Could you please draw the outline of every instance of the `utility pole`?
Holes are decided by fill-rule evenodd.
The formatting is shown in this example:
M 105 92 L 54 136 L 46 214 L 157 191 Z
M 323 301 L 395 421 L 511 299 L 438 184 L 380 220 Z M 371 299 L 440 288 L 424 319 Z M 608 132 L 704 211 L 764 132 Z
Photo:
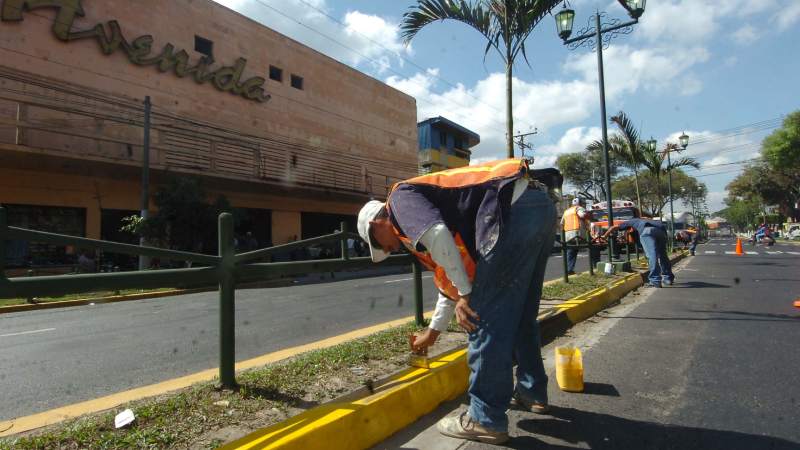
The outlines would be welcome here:
M 534 135 L 538 134 L 538 128 L 536 128 L 531 132 L 522 134 L 518 130 L 518 134 L 513 136 L 513 139 L 518 139 L 516 142 L 520 149 L 521 154 L 521 158 L 525 159 L 525 149 L 533 150 L 533 145 L 525 143 L 525 137 Z
M 149 217 L 149 174 L 150 140 L 150 125 L 151 103 L 150 97 L 146 95 L 144 103 L 144 125 L 143 148 L 142 177 L 141 202 L 141 212 L 140 217 L 145 220 Z M 139 270 L 145 270 L 149 265 L 149 258 L 143 255 L 139 255 Z M 146 242 L 145 237 L 140 237 L 140 246 L 145 246 Z

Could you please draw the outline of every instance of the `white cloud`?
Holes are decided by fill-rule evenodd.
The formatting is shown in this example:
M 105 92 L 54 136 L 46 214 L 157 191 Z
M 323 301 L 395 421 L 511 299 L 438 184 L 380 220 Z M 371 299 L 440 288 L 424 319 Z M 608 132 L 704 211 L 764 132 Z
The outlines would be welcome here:
M 741 45 L 747 45 L 751 44 L 756 41 L 760 37 L 758 33 L 754 27 L 749 24 L 746 24 L 735 31 L 732 35 L 733 40 L 737 43 Z
M 407 78 L 392 76 L 386 79 L 386 83 L 413 96 L 418 100 L 418 115 L 420 119 L 443 115 L 480 134 L 483 142 L 472 151 L 475 158 L 502 157 L 505 152 L 505 74 L 491 73 L 471 87 L 460 84 L 443 91 L 436 90 L 437 69 L 429 69 L 424 73 L 417 73 Z M 530 123 L 535 125 L 543 135 L 538 139 L 546 138 L 548 131 L 555 127 L 574 124 L 591 117 L 597 108 L 597 77 L 596 56 L 591 53 L 568 56 L 562 68 L 573 79 L 529 82 L 517 78 L 513 80 L 515 132 L 526 130 Z M 693 47 L 682 51 L 683 57 L 676 61 L 672 50 L 665 48 L 635 49 L 626 45 L 610 47 L 606 52 L 606 96 L 609 103 L 619 104 L 626 96 L 644 89 L 653 92 L 676 92 L 683 95 L 691 95 L 702 90 L 702 84 L 697 77 L 690 73 L 691 68 L 707 60 L 710 56 L 705 48 Z M 567 131 L 557 145 L 542 145 L 552 152 L 536 152 L 542 164 L 555 162 L 556 148 L 576 148 L 565 141 L 584 127 L 576 127 Z
M 562 154 L 582 151 L 592 142 L 600 140 L 602 137 L 601 131 L 599 127 L 585 127 L 581 126 L 568 129 L 559 140 L 557 144 L 544 145 L 536 148 L 534 152 L 537 167 L 555 167 L 557 157 Z
M 787 5 L 779 9 L 777 13 L 773 16 L 773 20 L 777 23 L 780 31 L 785 31 L 797 22 L 800 21 L 800 3 L 795 0 L 788 0 Z
M 721 190 L 723 191 L 712 191 L 707 193 L 706 199 L 706 203 L 708 207 L 708 211 L 711 213 L 718 211 L 725 208 L 724 200 L 727 196 L 727 191 Z
M 738 62 L 738 57 L 736 56 L 728 56 L 724 61 L 723 65 L 726 67 L 731 67 L 735 66 Z
M 724 155 L 718 155 L 709 160 L 702 163 L 702 167 L 709 167 L 716 166 L 729 163 L 731 161 L 729 157 Z
M 326 15 L 334 16 L 329 11 L 327 0 L 306 0 L 313 8 L 298 0 L 284 0 L 280 2 L 248 0 L 214 0 L 219 3 L 333 58 L 349 65 L 360 66 L 366 65 L 379 74 L 385 71 L 394 64 L 401 66 L 403 61 L 397 54 L 405 56 L 412 54 L 412 48 L 404 45 L 400 38 L 398 25 L 378 16 L 366 14 L 356 11 L 350 11 L 343 17 L 335 19 L 343 24 L 336 22 Z
M 604 67 L 607 95 L 612 98 L 631 93 L 642 88 L 651 92 L 668 92 L 677 91 L 686 95 L 697 93 L 702 87 L 700 81 L 689 72 L 692 67 L 709 59 L 710 55 L 707 49 L 695 46 L 679 50 L 669 47 L 655 47 L 636 49 L 628 45 L 615 45 L 604 51 Z M 564 71 L 581 73 L 582 79 L 596 83 L 597 78 L 597 67 L 596 56 L 592 52 L 579 55 L 570 55 L 564 65 Z M 675 58 L 675 54 L 680 54 L 681 58 Z

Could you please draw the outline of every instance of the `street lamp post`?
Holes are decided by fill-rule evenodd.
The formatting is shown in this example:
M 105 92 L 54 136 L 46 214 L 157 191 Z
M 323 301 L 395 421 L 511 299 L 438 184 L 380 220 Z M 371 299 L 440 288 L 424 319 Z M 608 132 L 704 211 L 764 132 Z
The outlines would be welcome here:
M 676 145 L 673 143 L 667 143 L 663 151 L 662 152 L 666 154 L 667 159 L 668 185 L 668 192 L 670 209 L 669 234 L 669 245 L 670 251 L 672 250 L 674 238 L 674 213 L 672 189 L 672 177 L 671 173 L 672 169 L 671 158 L 671 153 L 674 151 L 680 152 L 684 150 L 688 147 L 689 137 L 685 132 L 679 137 L 680 146 Z M 656 148 L 656 140 L 651 138 L 647 144 L 652 151 Z
M 594 16 L 594 27 L 589 23 L 585 28 L 580 30 L 578 36 L 570 39 L 575 14 L 574 10 L 566 7 L 555 16 L 558 35 L 563 41 L 572 50 L 585 45 L 597 51 L 599 93 L 600 97 L 601 119 L 606 191 L 606 197 L 608 209 L 608 227 L 613 226 L 613 219 L 611 182 L 606 117 L 605 95 L 604 84 L 603 47 L 609 45 L 610 41 L 618 34 L 629 34 L 632 30 L 632 25 L 637 24 L 639 18 L 644 12 L 646 0 L 626 0 L 627 9 L 632 20 L 621 24 L 619 19 L 614 19 L 607 23 L 601 23 L 601 17 L 606 16 L 604 12 L 596 12 Z M 608 262 L 613 264 L 614 246 L 614 238 L 608 240 Z

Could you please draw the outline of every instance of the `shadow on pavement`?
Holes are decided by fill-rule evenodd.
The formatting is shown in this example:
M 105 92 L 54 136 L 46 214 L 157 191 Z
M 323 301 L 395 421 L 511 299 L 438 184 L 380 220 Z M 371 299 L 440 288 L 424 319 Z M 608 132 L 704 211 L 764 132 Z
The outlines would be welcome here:
M 690 310 L 691 312 L 706 313 L 717 313 L 738 315 L 756 317 L 775 319 L 779 319 L 774 321 L 796 321 L 800 320 L 800 314 L 796 315 L 781 314 L 765 313 L 757 313 L 741 311 L 710 310 Z M 741 320 L 749 320 L 747 319 L 738 319 Z M 737 320 L 735 319 L 728 319 L 731 320 Z
M 583 394 L 596 395 L 616 397 L 620 397 L 620 393 L 613 385 L 604 383 L 585 382 Z
M 517 423 L 520 430 L 544 437 L 554 438 L 563 441 L 565 445 L 547 443 L 533 436 L 521 436 L 513 438 L 507 445 L 509 449 L 561 449 L 576 448 L 607 449 L 627 449 L 648 450 L 652 449 L 699 450 L 747 450 L 756 449 L 783 450 L 797 449 L 800 443 L 779 438 L 729 431 L 671 425 L 627 419 L 610 415 L 553 406 L 551 412 L 551 417 L 544 416 L 540 419 L 526 419 Z
M 697 281 L 691 281 L 687 282 L 677 282 L 673 285 L 669 287 L 669 289 L 682 288 L 729 288 L 732 286 L 727 285 Z

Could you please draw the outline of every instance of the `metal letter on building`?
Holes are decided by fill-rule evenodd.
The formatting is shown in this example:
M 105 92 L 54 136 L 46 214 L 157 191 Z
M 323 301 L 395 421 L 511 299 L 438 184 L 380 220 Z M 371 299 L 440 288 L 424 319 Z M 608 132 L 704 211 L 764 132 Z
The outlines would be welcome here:
M 270 99 L 270 95 L 264 92 L 265 78 L 256 76 L 240 82 L 241 77 L 246 67 L 247 60 L 239 57 L 233 66 L 223 66 L 212 70 L 213 60 L 207 57 L 201 57 L 195 65 L 189 67 L 189 54 L 184 50 L 175 51 L 174 45 L 167 43 L 158 55 L 151 56 L 153 39 L 152 35 L 142 35 L 129 42 L 125 39 L 120 24 L 115 20 L 109 20 L 107 24 L 110 34 L 106 30 L 104 24 L 100 23 L 89 29 L 77 31 L 71 31 L 77 16 L 84 17 L 85 13 L 80 0 L 4 0 L 0 15 L 0 21 L 19 22 L 23 20 L 23 12 L 39 8 L 57 8 L 58 12 L 51 28 L 58 39 L 67 42 L 80 39 L 93 38 L 97 41 L 103 53 L 109 55 L 122 48 L 125 52 L 130 62 L 138 66 L 156 65 L 159 71 L 164 72 L 172 70 L 176 76 L 183 78 L 191 73 L 195 81 L 202 84 L 211 81 L 213 86 L 222 92 L 226 92 L 259 102 L 264 102 Z

